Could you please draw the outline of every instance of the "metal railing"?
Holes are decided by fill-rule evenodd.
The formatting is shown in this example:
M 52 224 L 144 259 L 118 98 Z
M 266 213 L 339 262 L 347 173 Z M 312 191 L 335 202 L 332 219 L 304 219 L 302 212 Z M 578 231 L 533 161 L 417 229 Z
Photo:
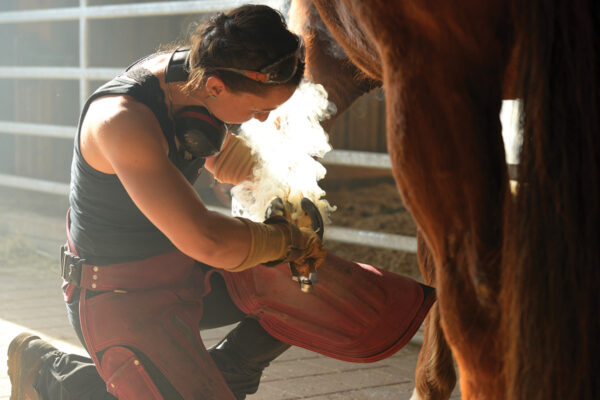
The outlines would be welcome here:
M 325 231 L 325 239 L 346 243 L 382 248 L 404 251 L 414 253 L 416 252 L 416 237 L 400 235 L 333 226 L 329 226 Z M 68 196 L 70 188 L 68 184 L 5 174 L 0 174 L 0 186 L 5 186 L 20 189 L 29 190 L 51 194 Z M 231 210 L 220 207 L 208 206 L 209 209 L 220 212 L 227 215 L 231 215 Z
M 79 68 L 48 68 L 44 67 L 32 68 L 26 68 L 30 73 L 41 72 L 36 78 L 46 78 L 45 73 L 55 72 L 59 75 L 75 72 L 79 72 L 80 94 L 80 105 L 83 106 L 88 94 L 88 83 L 90 79 L 104 79 L 105 75 L 93 77 L 88 73 L 101 71 L 87 68 L 88 54 L 88 21 L 95 19 L 121 18 L 178 15 L 194 12 L 214 12 L 238 6 L 248 2 L 241 0 L 213 0 L 191 1 L 158 2 L 139 4 L 110 5 L 102 6 L 87 6 L 87 0 L 79 0 L 79 7 L 59 8 L 52 8 L 36 10 L 0 12 L 0 24 L 11 24 L 39 22 L 79 20 Z M 274 6 L 279 5 L 279 1 L 260 1 L 262 3 Z M 49 75 L 48 78 L 58 78 Z M 30 77 L 23 75 L 17 77 Z M 10 67 L 6 72 L 10 73 Z M 18 72 L 15 72 L 14 78 Z
M 136 4 L 96 6 L 87 6 L 87 0 L 80 0 L 79 7 L 55 8 L 36 10 L 0 12 L 0 24 L 16 24 L 20 23 L 79 20 L 79 66 L 65 67 L 35 66 L 37 67 L 7 66 L 0 67 L 0 79 L 32 79 L 79 80 L 79 102 L 82 107 L 89 94 L 89 81 L 94 80 L 108 80 L 120 73 L 121 69 L 105 68 L 93 68 L 88 66 L 88 20 L 99 19 L 178 15 L 193 12 L 213 12 L 235 7 L 248 2 L 243 0 L 214 0 L 159 2 Z M 416 241 L 415 237 L 331 226 L 326 232 L 327 239 L 348 243 L 413 252 L 416 252 Z M 343 150 L 333 150 L 322 159 L 325 164 L 384 169 L 392 168 L 388 154 Z M 73 139 L 77 127 L 7 121 L 0 121 L 0 132 L 16 135 L 29 135 L 68 139 Z M 69 184 L 7 174 L 0 174 L 0 186 L 4 186 L 60 195 L 69 195 Z M 267 4 L 276 8 L 281 4 L 280 0 L 271 1 L 253 1 L 255 3 Z M 213 208 L 224 213 L 229 213 L 229 209 Z

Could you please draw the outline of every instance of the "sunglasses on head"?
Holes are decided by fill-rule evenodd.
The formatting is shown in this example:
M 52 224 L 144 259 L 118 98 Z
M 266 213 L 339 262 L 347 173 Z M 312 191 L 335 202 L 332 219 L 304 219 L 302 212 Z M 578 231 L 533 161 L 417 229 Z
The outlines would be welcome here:
M 301 36 L 295 35 L 298 42 L 297 48 L 292 52 L 278 59 L 257 71 L 225 67 L 214 67 L 213 69 L 233 72 L 259 82 L 269 84 L 282 84 L 287 82 L 293 78 L 297 71 L 300 64 L 304 62 L 305 48 Z

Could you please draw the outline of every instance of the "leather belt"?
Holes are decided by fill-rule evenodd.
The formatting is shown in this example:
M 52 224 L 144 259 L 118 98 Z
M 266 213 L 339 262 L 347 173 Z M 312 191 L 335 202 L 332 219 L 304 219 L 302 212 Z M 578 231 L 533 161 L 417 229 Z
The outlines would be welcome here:
M 185 285 L 196 264 L 195 260 L 176 250 L 141 260 L 129 262 L 99 266 L 86 263 L 86 260 L 76 255 L 66 243 L 61 249 L 61 277 L 68 282 L 79 287 L 96 291 L 111 290 L 140 290 L 153 288 L 161 286 L 180 285 Z

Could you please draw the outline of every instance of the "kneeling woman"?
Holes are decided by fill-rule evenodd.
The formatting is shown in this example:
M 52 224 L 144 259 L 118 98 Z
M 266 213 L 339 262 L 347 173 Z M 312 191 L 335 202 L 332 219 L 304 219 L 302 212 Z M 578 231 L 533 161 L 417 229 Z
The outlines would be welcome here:
M 229 217 L 207 209 L 192 186 L 203 166 L 224 182 L 236 184 L 249 177 L 254 162 L 249 149 L 240 138 L 227 133 L 227 124 L 240 124 L 253 118 L 263 121 L 294 93 L 304 73 L 303 46 L 301 39 L 287 30 L 282 14 L 266 6 L 248 5 L 214 17 L 201 26 L 192 37 L 189 48 L 154 54 L 135 63 L 118 77 L 99 88 L 84 106 L 75 143 L 71 185 L 69 224 L 69 242 L 63 258 L 66 298 L 72 323 L 94 361 L 58 353 L 37 338 L 24 334 L 13 343 L 12 367 L 13 398 L 24 398 L 29 387 L 26 352 L 46 359 L 39 374 L 29 374 L 41 398 L 110 398 L 96 368 L 112 395 L 129 399 L 176 398 L 191 399 L 240 399 L 256 391 L 263 368 L 290 346 L 271 337 L 254 319 L 249 318 L 233 304 L 219 275 L 205 281 L 202 276 L 214 269 L 241 271 L 262 263 L 307 258 L 319 265 L 325 254 L 320 238 L 310 229 L 299 228 L 284 219 L 274 219 L 265 224 Z M 197 329 L 242 322 L 207 355 Z
M 236 184 L 250 177 L 254 160 L 243 140 L 225 133 L 227 123 L 242 123 L 253 118 L 264 122 L 271 111 L 287 100 L 296 89 L 304 72 L 303 45 L 301 39 L 287 30 L 282 15 L 266 6 L 245 6 L 213 18 L 193 35 L 190 48 L 150 55 L 95 92 L 84 107 L 75 146 L 70 197 L 69 242 L 62 261 L 69 318 L 94 361 L 62 353 L 32 335 L 23 334 L 14 339 L 9 349 L 9 367 L 14 399 L 39 396 L 45 399 L 93 399 L 117 397 L 123 399 L 241 399 L 256 391 L 263 369 L 292 344 L 346 361 L 373 362 L 389 356 L 405 345 L 418 329 L 436 297 L 432 289 L 400 275 L 326 255 L 319 237 L 309 228 L 299 227 L 282 217 L 270 217 L 264 224 L 207 211 L 191 185 L 204 165 L 220 181 Z M 319 283 L 311 294 L 303 294 L 291 280 L 287 261 L 319 266 Z M 241 321 L 216 347 L 205 350 L 198 329 L 225 325 Z

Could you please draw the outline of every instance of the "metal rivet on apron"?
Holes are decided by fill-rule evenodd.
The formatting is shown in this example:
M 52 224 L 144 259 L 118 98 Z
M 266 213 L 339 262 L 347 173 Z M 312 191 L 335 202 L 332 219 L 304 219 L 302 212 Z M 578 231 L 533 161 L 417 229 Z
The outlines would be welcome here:
M 98 279 L 98 275 L 94 274 L 92 277 L 93 280 L 97 280 Z
M 134 363 L 136 366 L 140 364 L 140 363 L 137 359 L 133 361 L 135 362 Z
M 91 286 L 94 290 L 97 286 L 96 283 L 92 283 Z
M 99 269 L 98 266 L 94 266 L 93 269 L 94 272 L 98 272 Z

